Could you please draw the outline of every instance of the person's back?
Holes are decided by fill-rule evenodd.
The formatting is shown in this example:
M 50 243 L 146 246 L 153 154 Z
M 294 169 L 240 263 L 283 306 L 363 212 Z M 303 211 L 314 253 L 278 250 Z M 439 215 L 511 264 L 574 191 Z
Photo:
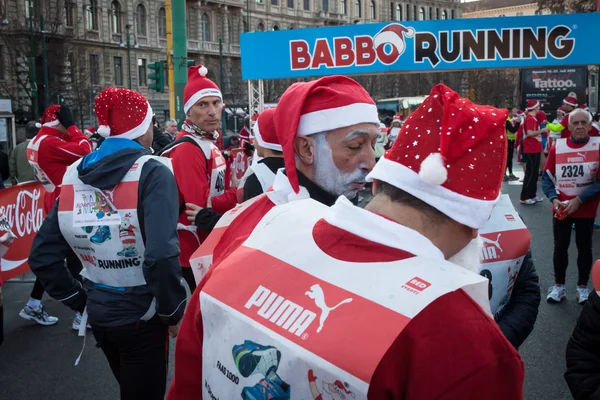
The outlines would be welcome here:
M 10 174 L 12 183 L 14 184 L 31 181 L 35 180 L 35 174 L 33 169 L 27 159 L 27 147 L 29 141 L 25 141 L 17 145 L 10 155 Z

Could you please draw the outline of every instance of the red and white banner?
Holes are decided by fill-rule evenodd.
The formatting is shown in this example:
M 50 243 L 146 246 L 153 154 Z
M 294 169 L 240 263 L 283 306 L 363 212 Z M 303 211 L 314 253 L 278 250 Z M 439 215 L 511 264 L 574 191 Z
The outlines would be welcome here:
M 40 182 L 31 182 L 13 186 L 0 191 L 0 213 L 5 214 L 11 227 L 12 232 L 16 237 L 8 251 L 1 260 L 0 267 L 0 281 L 4 281 L 23 274 L 29 271 L 28 258 L 33 241 L 45 217 L 43 210 L 45 191 Z
M 230 169 L 232 178 L 235 175 L 238 180 L 242 179 L 252 161 L 252 157 L 248 156 L 243 148 L 232 149 L 229 159 Z M 231 187 L 231 182 L 229 182 L 229 187 Z

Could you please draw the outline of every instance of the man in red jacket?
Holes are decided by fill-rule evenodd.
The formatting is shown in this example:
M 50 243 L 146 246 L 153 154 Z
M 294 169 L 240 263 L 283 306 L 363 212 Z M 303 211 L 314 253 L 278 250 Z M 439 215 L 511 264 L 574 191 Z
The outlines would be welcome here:
M 67 169 L 71 164 L 92 151 L 92 147 L 88 139 L 76 126 L 70 109 L 65 106 L 53 105 L 46 109 L 41 118 L 41 128 L 37 134 L 29 143 L 27 147 L 27 157 L 29 162 L 34 170 L 37 180 L 41 182 L 46 191 L 44 199 L 44 213 L 48 214 L 60 194 L 63 177 Z M 34 321 L 41 325 L 55 325 L 59 320 L 55 317 L 49 316 L 41 304 L 44 289 L 38 279 L 36 279 L 29 300 L 20 313 L 21 318 Z M 74 276 L 78 276 L 82 268 L 81 264 L 74 252 L 69 252 L 67 259 L 67 266 Z M 72 327 L 75 330 L 79 329 L 81 315 L 77 312 Z
M 202 64 L 188 68 L 188 82 L 184 90 L 184 107 L 187 117 L 175 142 L 163 150 L 162 155 L 171 158 L 179 193 L 180 205 L 180 217 L 178 227 L 181 255 L 182 274 L 193 292 L 196 286 L 189 260 L 193 253 L 207 236 L 205 232 L 199 231 L 187 218 L 185 211 L 185 203 L 191 203 L 205 208 L 210 197 L 213 210 L 219 214 L 223 214 L 237 204 L 236 186 L 225 191 L 225 181 L 226 161 L 216 145 L 224 105 L 221 93 L 217 85 L 206 77 L 207 70 Z
M 343 393 L 357 398 L 390 399 L 522 399 L 523 364 L 490 317 L 486 278 L 446 261 L 468 244 L 486 222 L 499 195 L 506 159 L 506 140 L 503 128 L 507 112 L 470 103 L 443 85 L 437 85 L 421 107 L 408 120 L 395 145 L 368 175 L 376 181 L 378 192 L 366 211 L 354 206 L 343 196 L 330 208 L 311 200 L 292 202 L 273 208 L 260 222 L 243 245 L 210 271 L 198 287 L 202 312 L 195 316 L 196 345 L 178 340 L 190 355 L 176 365 L 176 374 L 169 399 L 216 398 L 293 398 L 320 398 L 327 393 Z M 292 138 L 310 128 L 292 117 L 278 136 Z M 297 109 L 302 109 L 304 98 L 297 96 Z M 492 159 L 491 167 L 476 168 Z M 450 113 L 461 114 L 461 119 L 449 118 Z M 468 139 L 460 133 L 469 130 Z

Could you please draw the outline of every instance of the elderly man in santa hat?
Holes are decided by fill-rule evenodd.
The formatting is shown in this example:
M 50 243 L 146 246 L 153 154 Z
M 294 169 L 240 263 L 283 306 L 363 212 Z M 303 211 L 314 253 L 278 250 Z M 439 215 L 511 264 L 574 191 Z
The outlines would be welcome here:
M 565 139 L 569 138 L 571 134 L 569 130 L 569 113 L 578 107 L 578 101 L 577 96 L 575 92 L 570 92 L 566 98 L 563 101 L 562 109 L 564 110 L 565 114 L 559 123 L 550 123 L 546 125 L 550 132 L 560 134 L 560 138 Z
M 177 233 L 178 208 L 177 187 L 169 159 L 152 156 L 150 149 L 153 141 L 152 110 L 146 99 L 134 90 L 110 88 L 100 92 L 94 108 L 101 126 L 97 130 L 107 138 L 100 148 L 69 167 L 63 179 L 61 196 L 44 221 L 33 244 L 29 264 L 50 295 L 72 309 L 82 312 L 87 304 L 87 314 L 95 337 L 120 385 L 121 399 L 164 399 L 167 371 L 168 334 L 176 337 L 186 302 L 186 294 L 181 282 Z M 72 248 L 83 263 L 84 287 L 64 268 L 62 259 Z M 85 334 L 85 325 L 79 334 Z
M 522 399 L 523 365 L 515 349 L 506 340 L 489 314 L 488 281 L 476 273 L 447 261 L 468 245 L 487 221 L 498 198 L 506 161 L 505 111 L 472 103 L 440 84 L 406 122 L 392 150 L 386 153 L 368 176 L 375 181 L 376 195 L 365 211 L 353 205 L 342 195 L 331 208 L 312 200 L 296 201 L 275 207 L 261 219 L 246 241 L 218 265 L 210 270 L 198 288 L 200 311 L 193 320 L 199 345 L 192 349 L 179 340 L 192 354 L 178 364 L 169 399 L 184 399 L 196 397 L 245 398 L 298 398 L 316 398 L 315 387 L 322 387 L 322 382 L 344 382 L 344 387 L 358 398 L 417 399 Z M 478 259 L 478 248 L 471 249 L 473 259 Z M 294 129 L 294 117 L 288 124 Z
M 81 132 L 75 124 L 71 110 L 67 106 L 52 105 L 45 110 L 40 121 L 40 129 L 37 134 L 27 145 L 27 158 L 34 171 L 36 178 L 44 187 L 46 191 L 44 198 L 44 213 L 48 214 L 61 192 L 61 183 L 68 166 L 92 151 L 92 147 L 86 136 Z M 49 316 L 41 304 L 44 288 L 37 278 L 30 294 L 30 299 L 19 314 L 22 318 L 33 321 L 41 325 L 53 325 L 58 322 L 58 318 Z M 73 252 L 66 252 L 67 265 L 72 274 L 77 275 L 82 267 L 79 261 Z M 76 314 L 72 325 L 73 330 L 79 329 L 81 315 Z
M 179 238 L 181 250 L 180 261 L 183 268 L 183 275 L 191 290 L 195 290 L 195 282 L 189 261 L 192 254 L 206 237 L 206 233 L 198 230 L 188 219 L 185 213 L 185 203 L 195 204 L 201 207 L 207 207 L 209 199 L 216 213 L 221 214 L 234 207 L 237 203 L 236 186 L 225 191 L 225 181 L 226 161 L 216 144 L 218 138 L 222 112 L 224 105 L 221 92 L 217 85 L 206 77 L 208 71 L 204 66 L 199 65 L 188 68 L 188 82 L 184 90 L 184 110 L 187 117 L 176 140 L 162 150 L 161 155 L 171 158 L 177 183 L 180 203 Z

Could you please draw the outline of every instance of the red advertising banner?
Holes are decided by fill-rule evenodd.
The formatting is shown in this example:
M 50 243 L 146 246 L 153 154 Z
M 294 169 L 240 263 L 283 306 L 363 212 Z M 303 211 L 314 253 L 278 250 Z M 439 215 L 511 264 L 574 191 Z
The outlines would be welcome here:
M 0 262 L 0 282 L 10 279 L 23 274 L 29 271 L 28 258 L 33 241 L 44 219 L 43 207 L 45 191 L 39 182 L 29 182 L 0 190 L 0 213 L 3 213 L 7 218 L 12 231 L 16 238 Z
M 252 157 L 249 157 L 246 153 L 243 148 L 232 149 L 229 159 L 231 171 L 231 176 L 235 175 L 239 181 L 241 180 L 252 161 Z M 231 188 L 231 181 L 230 186 Z

